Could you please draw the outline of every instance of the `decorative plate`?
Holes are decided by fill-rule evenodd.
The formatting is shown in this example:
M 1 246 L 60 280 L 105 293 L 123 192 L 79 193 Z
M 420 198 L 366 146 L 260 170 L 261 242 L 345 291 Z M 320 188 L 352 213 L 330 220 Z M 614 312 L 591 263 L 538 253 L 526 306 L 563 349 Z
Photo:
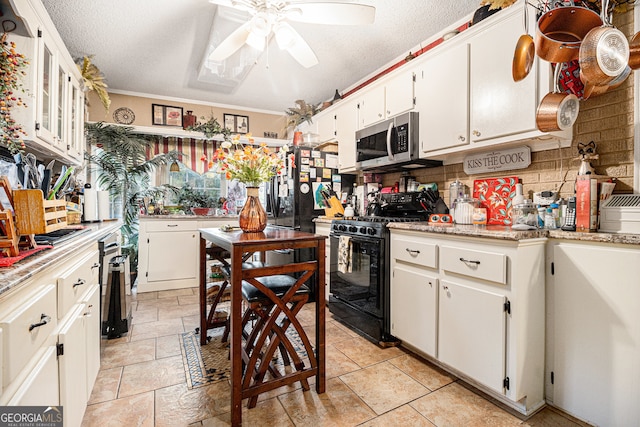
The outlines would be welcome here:
M 120 107 L 113 112 L 113 117 L 116 123 L 120 124 L 124 124 L 128 125 L 133 123 L 135 119 L 135 115 L 133 111 L 126 107 Z
M 511 217 L 512 199 L 516 191 L 516 184 L 520 181 L 516 175 L 510 177 L 490 178 L 474 180 L 473 191 L 473 197 L 480 201 L 480 206 L 487 209 L 487 225 L 511 225 Z

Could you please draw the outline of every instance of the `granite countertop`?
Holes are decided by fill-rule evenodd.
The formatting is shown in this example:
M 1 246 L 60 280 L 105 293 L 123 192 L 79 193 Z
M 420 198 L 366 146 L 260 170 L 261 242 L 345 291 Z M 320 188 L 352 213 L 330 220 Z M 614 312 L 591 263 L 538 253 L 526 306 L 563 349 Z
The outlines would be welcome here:
M 388 228 L 393 229 L 397 229 L 445 234 L 476 237 L 485 237 L 506 240 L 521 240 L 539 238 L 551 238 L 595 242 L 629 244 L 640 245 L 640 235 L 636 234 L 591 232 L 593 233 L 541 229 L 539 230 L 523 231 L 513 230 L 508 226 L 502 226 L 494 225 L 486 226 L 464 225 L 442 226 L 435 226 L 431 225 L 427 222 L 412 222 L 408 223 L 389 223 Z
M 237 220 L 239 215 L 200 215 L 178 214 L 168 214 L 166 215 L 140 215 L 140 219 L 151 220 L 223 220 L 228 219 Z
M 117 230 L 121 227 L 122 221 L 106 221 L 99 223 L 86 223 L 82 224 L 89 230 L 81 233 L 74 237 L 49 249 L 43 250 L 20 261 L 9 267 L 0 267 L 0 296 L 49 267 L 53 266 L 62 259 L 75 252 L 82 247 L 90 244 L 98 240 L 104 236 Z
M 574 232 L 558 230 L 548 230 L 544 229 L 528 231 L 523 231 L 513 230 L 508 226 L 500 226 L 496 225 L 484 226 L 467 225 L 435 226 L 431 225 L 427 222 L 396 222 L 387 224 L 387 228 L 420 232 L 426 232 L 442 234 L 475 237 L 482 237 L 505 240 L 520 240 L 540 238 L 548 238 L 594 242 L 640 245 L 640 234 L 621 233 L 585 232 Z M 318 217 L 313 222 L 330 224 L 338 218 Z

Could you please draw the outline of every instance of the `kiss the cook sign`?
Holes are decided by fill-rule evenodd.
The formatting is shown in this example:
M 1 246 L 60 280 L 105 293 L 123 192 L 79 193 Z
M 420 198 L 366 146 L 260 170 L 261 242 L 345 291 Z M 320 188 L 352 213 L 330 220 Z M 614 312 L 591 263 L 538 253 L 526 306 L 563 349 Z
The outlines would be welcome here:
M 515 148 L 499 150 L 494 150 L 490 152 L 475 153 L 465 157 L 463 164 L 464 172 L 469 175 L 496 171 L 520 169 L 527 168 L 531 162 L 531 149 L 527 146 L 523 146 Z

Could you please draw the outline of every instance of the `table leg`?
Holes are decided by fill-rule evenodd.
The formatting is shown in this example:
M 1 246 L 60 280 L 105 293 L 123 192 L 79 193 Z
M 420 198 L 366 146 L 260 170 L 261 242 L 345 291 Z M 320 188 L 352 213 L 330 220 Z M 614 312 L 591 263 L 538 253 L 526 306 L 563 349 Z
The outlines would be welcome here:
M 231 418 L 232 426 L 240 426 L 242 422 L 242 334 L 242 315 L 241 311 L 242 297 L 241 289 L 242 277 L 242 258 L 243 254 L 241 248 L 234 246 L 231 252 L 231 306 L 230 311 L 231 333 Z
M 207 313 L 206 306 L 207 302 L 206 299 L 207 285 L 206 287 L 207 280 L 206 257 L 207 259 L 206 250 L 206 240 L 200 236 L 200 248 L 199 252 L 200 264 L 200 278 L 199 282 L 200 298 L 200 345 L 207 345 Z
M 325 279 L 325 244 L 324 240 L 319 240 L 316 249 L 318 264 L 316 290 L 315 294 L 316 300 L 316 330 L 317 352 L 316 356 L 318 373 L 316 379 L 316 393 L 324 393 L 326 384 L 325 357 L 325 320 L 326 312 L 325 289 L 326 282 Z

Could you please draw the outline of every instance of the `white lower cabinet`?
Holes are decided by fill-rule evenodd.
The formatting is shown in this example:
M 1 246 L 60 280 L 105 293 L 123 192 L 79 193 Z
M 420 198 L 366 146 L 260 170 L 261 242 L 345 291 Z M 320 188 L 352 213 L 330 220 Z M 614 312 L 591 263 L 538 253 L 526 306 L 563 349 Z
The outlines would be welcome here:
M 432 361 L 473 384 L 497 399 L 527 416 L 544 405 L 544 369 L 545 281 L 544 260 L 546 239 L 512 240 L 492 239 L 395 229 L 391 227 L 391 316 L 392 334 Z
M 547 283 L 549 312 L 547 322 L 547 400 L 555 406 L 589 423 L 604 426 L 640 426 L 640 412 L 638 404 L 640 398 L 640 246 L 557 240 L 552 240 L 547 247 L 549 265 Z
M 42 349 L 36 358 L 37 362 L 26 378 L 10 400 L 7 402 L 7 406 L 56 406 L 60 404 L 59 395 L 59 385 L 58 365 L 56 353 L 56 346 L 47 346 Z
M 2 353 L 2 386 L 0 396 L 0 405 L 63 406 L 64 426 L 80 427 L 86 406 L 100 367 L 100 288 L 98 274 L 98 257 L 97 242 L 93 241 L 77 248 L 72 254 L 59 258 L 49 267 L 44 268 L 14 289 L 0 295 L 0 349 Z
M 503 393 L 505 388 L 506 321 L 507 317 L 504 308 L 506 297 L 500 294 L 485 291 L 443 280 L 440 285 L 438 304 L 439 310 L 438 338 L 439 336 L 438 359 L 499 393 Z
M 238 217 L 219 217 L 215 218 L 207 217 L 186 216 L 182 218 L 142 217 L 140 221 L 138 255 L 139 253 L 137 288 L 137 292 L 144 292 L 195 287 L 199 286 L 199 247 L 200 241 L 198 229 L 202 228 L 219 227 L 225 224 L 237 225 Z
M 435 277 L 410 266 L 396 265 L 393 269 L 393 285 L 391 289 L 391 334 L 428 355 L 436 357 L 436 337 L 438 312 L 437 307 L 437 299 L 438 281 Z

